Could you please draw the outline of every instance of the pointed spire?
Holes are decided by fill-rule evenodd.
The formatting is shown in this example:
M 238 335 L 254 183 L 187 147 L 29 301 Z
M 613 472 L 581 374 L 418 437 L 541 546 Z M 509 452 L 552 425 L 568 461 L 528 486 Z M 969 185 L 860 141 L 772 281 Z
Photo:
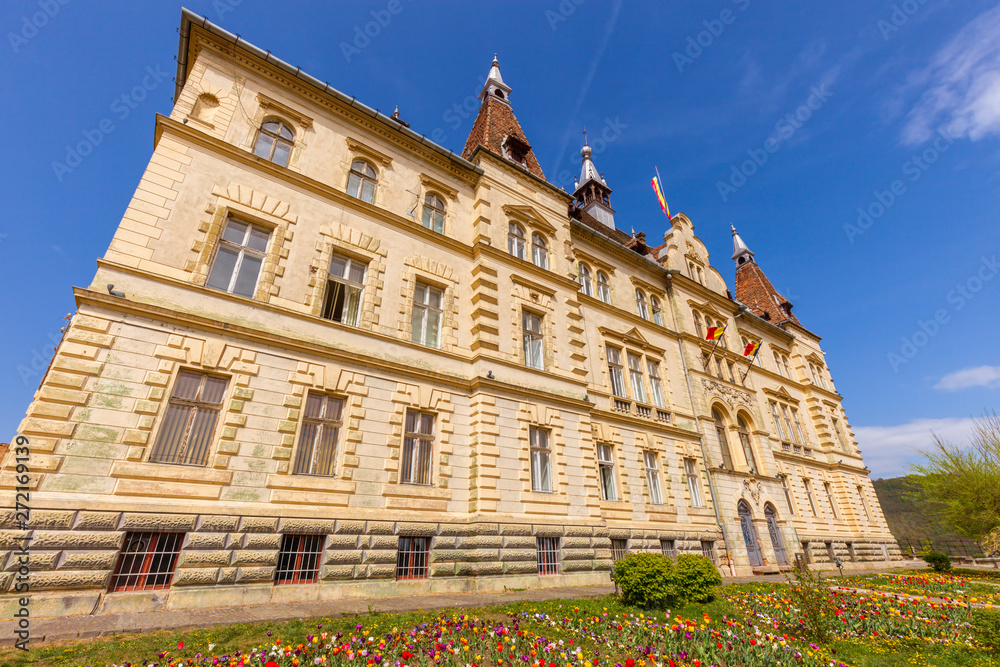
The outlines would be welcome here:
M 737 267 L 741 266 L 746 263 L 752 261 L 754 253 L 749 249 L 738 233 L 734 225 L 731 224 L 734 249 L 734 253 L 731 258 L 736 260 Z
M 483 101 L 489 96 L 509 104 L 509 95 L 511 88 L 504 83 L 500 71 L 496 52 L 495 53 L 487 79 L 482 90 L 479 95 L 479 99 Z
M 580 207 L 589 213 L 604 225 L 615 228 L 613 210 L 610 206 L 610 190 L 602 174 L 598 172 L 592 161 L 592 148 L 587 144 L 586 131 L 584 129 L 584 145 L 581 149 L 582 166 L 579 179 L 576 183 L 574 194 Z

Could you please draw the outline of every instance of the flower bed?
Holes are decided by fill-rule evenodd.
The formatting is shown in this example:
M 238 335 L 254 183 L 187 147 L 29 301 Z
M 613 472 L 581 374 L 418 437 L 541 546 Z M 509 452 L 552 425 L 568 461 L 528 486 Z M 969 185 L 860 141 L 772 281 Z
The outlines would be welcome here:
M 837 585 L 845 587 L 893 592 L 957 602 L 967 602 L 1000 605 L 1000 588 L 983 583 L 976 583 L 967 578 L 950 574 L 925 573 L 915 574 L 876 574 L 841 578 L 836 580 Z

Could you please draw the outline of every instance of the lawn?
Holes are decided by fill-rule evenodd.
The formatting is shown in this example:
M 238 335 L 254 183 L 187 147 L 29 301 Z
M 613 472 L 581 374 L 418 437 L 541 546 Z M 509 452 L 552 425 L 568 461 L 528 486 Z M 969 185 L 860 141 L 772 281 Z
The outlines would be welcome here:
M 275 667 L 329 665 L 348 667 L 597 667 L 681 667 L 791 665 L 889 667 L 914 665 L 1000 667 L 1000 655 L 985 652 L 975 625 L 977 621 L 966 605 L 933 605 L 923 600 L 899 605 L 883 598 L 841 593 L 829 595 L 827 619 L 836 623 L 833 638 L 821 643 L 814 640 L 789 586 L 778 584 L 727 585 L 714 602 L 649 613 L 621 605 L 615 597 L 508 604 L 444 612 L 381 613 L 375 608 L 363 615 L 268 624 L 242 624 L 210 629 L 154 633 L 36 646 L 26 653 L 10 649 L 0 649 L 0 664 L 12 667 L 23 665 L 97 666 L 114 665 L 195 665 Z
M 1000 586 L 977 582 L 967 577 L 949 573 L 938 573 L 926 572 L 896 574 L 885 573 L 838 578 L 834 581 L 837 585 L 848 587 L 959 601 L 1000 605 Z

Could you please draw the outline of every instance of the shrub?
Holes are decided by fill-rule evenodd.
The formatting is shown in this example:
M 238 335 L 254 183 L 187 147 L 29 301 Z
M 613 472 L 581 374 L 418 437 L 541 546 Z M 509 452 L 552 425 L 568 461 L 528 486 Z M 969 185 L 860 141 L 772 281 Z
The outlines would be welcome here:
M 699 603 L 704 603 L 712 601 L 715 595 L 715 589 L 721 585 L 723 579 L 714 565 L 709 559 L 701 556 L 683 554 L 678 556 L 674 568 L 674 581 L 678 595 L 682 600 Z
M 830 594 L 829 585 L 824 582 L 820 574 L 807 568 L 796 568 L 792 573 L 791 577 L 786 576 L 788 587 L 788 595 L 793 601 L 801 616 L 802 623 L 801 630 L 821 642 L 828 641 L 832 632 L 835 616 Z
M 673 604 L 677 599 L 677 588 L 673 580 L 673 563 L 669 557 L 653 553 L 638 553 L 629 555 L 614 564 L 614 581 L 621 589 L 623 602 L 628 605 L 637 606 L 645 609 L 660 608 Z
M 946 572 L 951 570 L 951 564 L 949 556 L 946 554 L 929 550 L 925 550 L 922 555 L 922 558 L 937 572 Z

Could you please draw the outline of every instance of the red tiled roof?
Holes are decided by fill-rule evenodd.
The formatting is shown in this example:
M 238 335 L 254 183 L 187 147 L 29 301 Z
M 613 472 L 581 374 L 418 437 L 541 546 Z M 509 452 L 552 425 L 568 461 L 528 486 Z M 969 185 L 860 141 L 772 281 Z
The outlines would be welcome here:
M 487 96 L 482 104 L 461 156 L 468 160 L 479 145 L 500 156 L 504 155 L 502 144 L 505 137 L 510 136 L 528 147 L 522 166 L 534 175 L 544 180 L 545 177 L 524 133 L 510 106 L 492 96 Z
M 795 315 L 791 313 L 792 304 L 775 289 L 757 263 L 751 260 L 744 263 L 737 268 L 735 282 L 735 298 L 746 306 L 756 315 L 775 325 L 780 325 L 786 321 L 790 321 L 801 326 Z

